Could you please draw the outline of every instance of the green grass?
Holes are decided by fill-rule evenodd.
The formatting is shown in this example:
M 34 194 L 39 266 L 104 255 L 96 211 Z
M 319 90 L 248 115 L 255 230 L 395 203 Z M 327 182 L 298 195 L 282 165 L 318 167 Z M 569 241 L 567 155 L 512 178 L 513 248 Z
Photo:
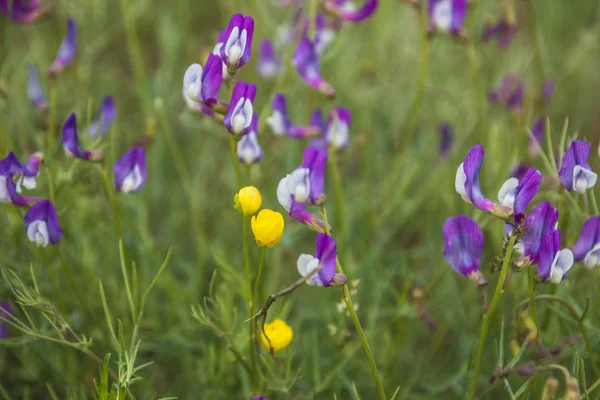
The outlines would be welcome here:
M 292 16 L 269 1 L 65 1 L 53 2 L 50 14 L 32 25 L 17 25 L 0 18 L 0 78 L 9 94 L 0 100 L 0 158 L 12 150 L 22 159 L 35 150 L 44 151 L 48 174 L 43 169 L 34 195 L 49 198 L 52 180 L 55 204 L 65 234 L 57 247 L 35 248 L 27 239 L 21 211 L 3 203 L 0 208 L 0 266 L 7 279 L 0 281 L 0 300 L 17 301 L 8 283 L 23 296 L 16 316 L 28 326 L 31 334 L 17 332 L 0 343 L 0 395 L 7 399 L 92 398 L 94 380 L 101 382 L 100 366 L 87 351 L 103 358 L 136 398 L 229 399 L 261 394 L 273 399 L 375 399 L 377 393 L 365 353 L 351 319 L 338 309 L 340 289 L 303 286 L 271 305 L 268 318 L 282 317 L 295 330 L 292 344 L 273 358 L 264 350 L 260 352 L 259 393 L 253 390 L 247 371 L 231 350 L 250 363 L 241 220 L 233 205 L 236 183 L 226 132 L 218 123 L 187 110 L 181 95 L 182 76 L 189 64 L 203 61 L 234 11 L 255 17 L 255 51 L 260 37 L 274 37 L 278 25 Z M 373 19 L 343 28 L 322 60 L 322 75 L 338 89 L 335 104 L 352 109 L 351 147 L 339 156 L 343 213 L 336 202 L 333 177 L 326 179 L 327 209 L 353 299 L 389 399 L 399 387 L 397 399 L 465 398 L 482 318 L 481 293 L 470 281 L 453 272 L 442 256 L 442 223 L 449 217 L 463 212 L 480 222 L 487 240 L 481 269 L 488 278 L 490 298 L 498 280 L 487 268 L 503 251 L 503 223 L 465 203 L 454 189 L 455 170 L 473 144 L 482 143 L 486 149 L 481 187 L 491 199 L 518 160 L 541 169 L 546 179 L 534 203 L 547 199 L 559 208 L 560 188 L 540 158 L 533 160 L 527 150 L 527 131 L 540 111 L 533 103 L 544 74 L 556 82 L 555 94 L 547 107 L 554 151 L 558 151 L 564 119 L 569 118 L 567 137 L 585 138 L 592 144 L 591 166 L 598 172 L 600 57 L 600 7 L 593 2 L 533 1 L 535 12 L 517 1 L 518 35 L 506 51 L 478 40 L 485 17 L 499 15 L 497 3 L 480 1 L 471 14 L 475 55 L 480 65 L 481 92 L 476 89 L 465 43 L 443 34 L 430 39 L 429 65 L 420 104 L 414 104 L 420 66 L 419 12 L 403 1 L 383 0 Z M 537 300 L 543 346 L 562 348 L 552 360 L 538 360 L 533 344 L 518 353 L 528 334 L 517 307 L 529 297 L 526 271 L 513 276 L 492 318 L 477 392 L 484 398 L 510 398 L 509 390 L 539 398 L 552 364 L 560 364 L 580 380 L 581 393 L 600 378 L 572 312 L 557 300 Z M 58 135 L 48 149 L 48 131 L 58 133 L 69 112 L 77 112 L 80 127 L 87 126 L 105 94 L 114 95 L 119 115 L 108 136 L 95 145 L 105 150 L 107 170 L 136 141 L 148 139 L 148 183 L 138 194 L 118 196 L 117 211 L 122 229 L 124 265 L 120 261 L 119 242 L 112 206 L 103 184 L 101 166 L 64 157 Z M 267 253 L 258 303 L 297 280 L 296 261 L 298 254 L 314 252 L 314 233 L 287 217 L 283 240 Z M 258 135 L 266 157 L 252 169 L 252 183 L 262 191 L 263 207 L 286 213 L 276 200 L 277 182 L 300 163 L 305 142 L 276 138 L 266 126 Z M 63 37 L 69 15 L 79 24 L 77 62 L 55 81 L 55 126 L 29 104 L 26 91 L 28 62 L 38 67 L 47 96 L 50 87 L 45 73 Z M 538 285 L 538 295 L 556 294 L 580 315 L 586 309 L 585 326 L 592 349 L 600 349 L 599 272 L 576 264 L 566 280 L 557 287 Z M 268 106 L 273 91 L 285 92 L 293 121 L 306 122 L 313 104 L 329 109 L 331 102 L 311 93 L 288 62 L 286 77 L 279 82 L 261 80 L 255 72 L 256 53 L 237 78 L 258 84 L 257 113 Z M 487 101 L 487 95 L 508 72 L 524 77 L 527 87 L 524 113 L 519 117 Z M 576 205 L 564 198 L 559 212 L 563 246 L 575 244 L 584 218 L 582 197 L 573 195 Z M 512 374 L 490 386 L 489 379 L 499 364 L 508 365 L 517 356 L 516 367 L 532 360 L 540 371 L 530 378 Z M 449 157 L 438 157 L 437 125 L 446 120 L 456 129 L 456 143 Z M 171 259 L 147 297 L 142 318 L 138 319 L 142 298 L 171 248 Z M 135 366 L 153 362 L 139 371 L 140 381 L 132 382 L 126 357 L 136 353 Z M 532 17 L 538 20 L 541 36 L 541 68 L 531 27 Z M 250 242 L 251 274 L 258 269 L 260 250 Z M 416 109 L 413 141 L 405 142 L 410 112 Z M 59 314 L 85 344 L 79 344 L 63 329 Z M 483 120 L 477 119 L 478 96 L 483 96 Z M 423 322 L 424 312 L 437 324 L 433 331 Z M 558 372 L 561 397 L 566 387 L 563 374 Z M 415 288 L 424 291 L 421 303 L 414 298 Z M 107 370 L 102 381 L 115 384 Z M 69 346 L 38 337 L 69 341 Z M 578 340 L 563 344 L 573 334 Z

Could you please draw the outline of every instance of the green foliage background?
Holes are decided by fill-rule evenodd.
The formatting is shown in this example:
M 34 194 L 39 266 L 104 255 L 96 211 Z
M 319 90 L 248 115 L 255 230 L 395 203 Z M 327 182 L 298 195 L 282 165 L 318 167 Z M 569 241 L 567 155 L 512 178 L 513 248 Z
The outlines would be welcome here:
M 101 358 L 111 353 L 110 366 L 117 371 L 117 348 L 112 344 L 97 282 L 101 280 L 116 331 L 118 318 L 122 323 L 124 342 L 129 346 L 133 328 L 119 258 L 118 235 L 99 166 L 64 157 L 57 137 L 48 149 L 48 131 L 58 133 L 69 112 L 76 112 L 82 128 L 91 121 L 104 94 L 115 96 L 119 116 L 108 137 L 95 145 L 106 150 L 108 167 L 135 142 L 148 139 L 148 181 L 141 193 L 117 196 L 126 258 L 135 261 L 141 294 L 150 283 L 171 247 L 173 257 L 149 297 L 138 332 L 141 343 L 135 365 L 153 362 L 138 373 L 144 379 L 129 387 L 137 399 L 164 397 L 222 399 L 251 397 L 248 376 L 227 347 L 231 343 L 247 357 L 247 333 L 240 215 L 231 207 L 236 188 L 226 131 L 214 121 L 186 110 L 181 94 L 181 79 L 189 63 L 202 63 L 233 12 L 248 14 L 256 19 L 255 51 L 260 37 L 273 37 L 279 24 L 292 17 L 270 0 L 163 1 L 66 0 L 53 2 L 50 14 L 33 25 L 17 25 L 0 18 L 0 78 L 9 93 L 0 103 L 0 156 L 13 149 L 20 158 L 41 149 L 54 183 L 55 202 L 65 234 L 59 247 L 35 248 L 27 241 L 21 210 L 2 204 L 0 216 L 0 265 L 11 283 L 19 277 L 27 288 L 33 284 L 30 270 L 36 275 L 40 297 L 57 308 L 77 333 L 93 340 L 90 349 Z M 554 80 L 557 88 L 547 109 L 556 153 L 565 118 L 569 118 L 567 137 L 587 138 L 594 148 L 590 163 L 597 172 L 600 167 L 597 149 L 600 124 L 600 5 L 595 1 L 516 0 L 519 30 L 512 46 L 501 52 L 494 43 L 480 43 L 479 35 L 486 17 L 500 14 L 500 2 L 478 1 L 470 12 L 475 54 L 480 65 L 481 91 L 475 85 L 466 43 L 443 34 L 430 39 L 429 63 L 421 105 L 414 106 L 422 54 L 418 12 L 406 2 L 383 0 L 373 19 L 343 28 L 322 61 L 322 73 L 338 90 L 337 104 L 353 110 L 352 146 L 338 158 L 342 177 L 343 215 L 335 205 L 332 179 L 326 181 L 327 205 L 333 227 L 344 226 L 337 237 L 340 257 L 350 281 L 359 280 L 354 299 L 389 397 L 399 386 L 398 399 L 464 398 L 471 356 L 477 342 L 482 310 L 481 295 L 472 283 L 451 271 L 442 256 L 441 226 L 447 217 L 461 213 L 473 216 L 484 228 L 486 246 L 482 268 L 490 280 L 490 294 L 497 282 L 487 268 L 503 251 L 503 223 L 465 203 L 454 190 L 454 175 L 467 150 L 479 142 L 487 148 L 482 177 L 483 190 L 492 198 L 517 160 L 529 163 L 544 172 L 545 182 L 536 202 L 547 198 L 559 207 L 559 188 L 544 163 L 527 154 L 527 130 L 537 116 L 532 106 L 544 76 Z M 263 394 L 273 399 L 375 398 L 376 393 L 367 362 L 350 319 L 338 310 L 339 290 L 304 287 L 270 307 L 270 318 L 283 317 L 294 329 L 293 343 L 273 360 L 263 351 L 268 366 Z M 98 379 L 99 364 L 77 349 L 14 332 L 10 339 L 0 341 L 0 393 L 5 399 L 92 398 L 92 378 Z M 515 339 L 519 348 L 527 334 L 516 307 L 528 297 L 526 273 L 515 274 L 504 293 L 487 342 L 479 393 L 486 398 L 511 398 L 501 380 L 489 385 L 501 348 L 506 364 L 512 358 L 509 343 Z M 55 81 L 56 109 L 51 123 L 26 100 L 27 63 L 38 66 L 47 95 L 50 87 L 45 73 L 62 39 L 68 15 L 79 23 L 77 63 Z M 277 138 L 266 127 L 258 134 L 266 156 L 252 171 L 253 183 L 262 191 L 264 207 L 284 212 L 275 199 L 277 182 L 300 163 L 304 142 Z M 296 280 L 297 255 L 314 251 L 314 234 L 288 217 L 283 241 L 268 252 L 260 300 Z M 293 121 L 306 121 L 313 104 L 329 108 L 329 101 L 310 92 L 289 64 L 281 82 L 264 81 L 255 75 L 256 55 L 238 78 L 258 84 L 257 111 L 268 108 L 272 92 L 285 92 Z M 598 271 L 576 266 L 555 293 L 580 312 L 590 303 L 585 324 L 593 350 L 600 349 Z M 520 117 L 485 101 L 483 120 L 478 121 L 476 96 L 486 96 L 507 73 L 517 73 L 527 81 L 525 108 Z M 577 323 L 562 305 L 539 301 L 543 344 L 550 349 L 580 331 Z M 587 387 L 600 377 L 593 369 L 593 359 L 580 336 L 551 361 L 576 373 L 579 355 L 585 362 Z M 576 204 L 564 200 L 560 204 L 563 246 L 574 244 L 585 218 L 581 196 L 574 196 Z M 438 154 L 437 126 L 446 120 L 454 126 L 457 138 L 451 155 L 442 159 Z M 58 336 L 36 307 L 26 307 L 40 333 Z M 538 399 L 549 372 L 540 372 L 530 380 L 525 392 Z M 213 311 L 210 327 L 192 317 L 192 306 Z M 532 20 L 540 23 L 542 68 L 537 61 Z M 34 194 L 47 198 L 50 186 L 44 169 Z M 414 140 L 405 141 L 410 112 L 415 112 Z M 537 360 L 536 348 L 530 345 L 517 363 Z M 0 300 L 15 300 L 7 282 L 0 283 Z M 528 379 L 511 374 L 508 383 L 516 391 Z M 422 322 L 423 307 L 437 326 L 433 331 Z M 421 309 L 411 296 L 416 287 L 424 292 Z M 259 249 L 251 244 L 253 272 L 258 264 Z M 550 293 L 549 285 L 540 285 L 538 293 Z

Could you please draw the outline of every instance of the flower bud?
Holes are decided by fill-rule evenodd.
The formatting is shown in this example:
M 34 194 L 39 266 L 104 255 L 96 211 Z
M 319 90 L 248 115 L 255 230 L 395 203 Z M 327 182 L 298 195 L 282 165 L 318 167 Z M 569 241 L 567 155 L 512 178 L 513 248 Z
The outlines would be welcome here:
M 272 322 L 264 324 L 264 328 L 261 334 L 261 340 L 263 345 L 266 349 L 275 353 L 287 347 L 290 343 L 293 337 L 293 330 L 286 322 L 278 318 Z
M 264 209 L 259 212 L 257 216 L 253 216 L 251 220 L 251 226 L 257 245 L 262 246 L 272 247 L 280 241 L 282 237 L 284 229 L 284 220 L 282 215 L 278 212 L 268 209 Z
M 340 286 L 338 287 L 344 286 L 347 282 L 347 277 L 343 274 L 335 273 L 337 274 L 334 274 L 332 282 L 328 285 L 331 286 Z
M 262 201 L 261 195 L 259 191 L 256 187 L 252 186 L 248 186 L 243 188 L 236 194 L 234 198 L 235 208 L 246 217 L 254 214 L 260 208 Z

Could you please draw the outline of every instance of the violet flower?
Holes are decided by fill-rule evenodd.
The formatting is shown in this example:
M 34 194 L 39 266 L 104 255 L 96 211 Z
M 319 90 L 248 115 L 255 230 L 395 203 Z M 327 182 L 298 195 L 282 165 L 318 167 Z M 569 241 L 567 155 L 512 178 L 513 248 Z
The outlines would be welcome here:
M 510 21 L 503 14 L 494 24 L 486 25 L 483 30 L 482 35 L 482 41 L 486 42 L 495 39 L 497 40 L 497 44 L 499 48 L 505 48 L 511 43 L 514 36 L 518 30 L 516 22 Z
M 478 285 L 485 284 L 486 280 L 479 268 L 484 245 L 484 238 L 482 230 L 477 223 L 468 216 L 461 214 L 455 217 L 451 217 L 446 220 L 443 226 L 442 230 L 444 238 L 444 249 L 443 254 L 450 265 L 456 272 L 475 281 Z
M 539 253 L 538 271 L 543 281 L 558 284 L 566 277 L 567 273 L 573 265 L 574 261 L 573 252 L 569 249 L 560 250 L 560 230 L 555 230 L 545 234 L 542 241 Z
M 226 39 L 220 49 L 221 58 L 228 68 L 230 75 L 234 75 L 236 71 L 248 62 L 251 56 L 252 41 L 254 30 L 254 21 L 252 17 L 240 14 L 236 14 L 231 17 L 229 25 L 225 34 Z
M 274 97 L 272 103 L 273 114 L 269 117 L 268 117 L 266 121 L 273 133 L 277 136 L 283 136 L 288 134 L 290 129 L 292 125 L 290 118 L 288 117 L 286 99 L 285 95 L 281 93 L 277 93 Z
M 28 73 L 29 77 L 28 82 L 28 86 L 27 91 L 29 99 L 35 107 L 43 111 L 47 111 L 49 108 L 49 104 L 47 100 L 44 95 L 43 90 L 41 86 L 36 68 L 32 65 L 27 65 Z
M 110 126 L 117 116 L 117 111 L 113 96 L 105 96 L 103 100 L 96 119 L 92 122 L 89 128 L 89 136 L 93 139 L 97 135 L 103 136 L 107 133 Z
M 227 29 L 224 29 L 220 32 L 218 42 L 214 47 L 212 53 L 220 58 L 221 58 L 221 49 L 225 43 L 227 39 L 226 35 L 227 33 Z M 229 78 L 229 74 L 227 65 L 222 59 L 222 80 L 228 80 Z
M 236 84 L 230 101 L 228 110 L 224 118 L 224 123 L 229 132 L 235 135 L 243 135 L 248 133 L 253 117 L 253 104 L 256 94 L 256 85 L 241 81 Z
M 10 152 L 8 156 L 0 161 L 0 203 L 7 203 L 22 207 L 29 207 L 35 200 L 29 197 L 21 196 L 13 180 L 13 176 L 24 174 L 24 166 L 16 157 L 13 152 Z
M 523 81 L 513 74 L 509 74 L 503 79 L 498 88 L 490 94 L 490 101 L 507 106 L 510 109 L 520 109 L 522 105 L 523 101 L 525 87 Z
M 72 18 L 69 18 L 67 22 L 67 33 L 59 49 L 56 57 L 50 67 L 49 72 L 51 76 L 57 75 L 63 71 L 75 58 L 77 49 L 77 28 L 75 22 Z
M 345 21 L 356 22 L 362 21 L 370 17 L 377 9 L 379 1 L 377 0 L 367 0 L 361 7 L 357 7 L 352 0 L 325 0 L 325 9 Z
M 315 26 L 316 26 L 314 43 L 317 54 L 322 55 L 329 46 L 333 41 L 335 37 L 335 32 L 327 23 L 326 17 L 322 14 L 317 14 L 315 22 Z
M 600 264 L 600 216 L 595 216 L 590 218 L 584 223 L 577 241 L 573 248 L 574 259 L 579 262 L 583 262 L 585 266 L 590 269 Z
M 288 134 L 291 138 L 297 138 L 312 137 L 321 135 L 325 130 L 325 124 L 322 113 L 320 108 L 316 108 L 312 113 L 310 122 L 308 126 L 296 126 L 294 125 L 290 127 Z
M 75 113 L 71 113 L 63 125 L 63 133 L 62 142 L 65 153 L 69 156 L 86 160 L 95 161 L 101 160 L 105 157 L 101 151 L 84 149 L 80 145 L 77 128 L 77 123 Z
M 45 155 L 41 152 L 35 152 L 29 157 L 27 161 L 22 167 L 22 172 L 17 182 L 17 192 L 21 193 L 23 187 L 28 190 L 35 189 L 36 185 L 36 180 L 39 175 L 39 165 Z
M 559 173 L 560 180 L 568 191 L 575 191 L 583 195 L 586 190 L 594 187 L 597 181 L 598 175 L 592 171 L 588 161 L 591 149 L 589 144 L 581 140 L 574 140 L 571 144 L 563 158 L 561 167 Z
M 310 276 L 306 283 L 311 286 L 318 286 L 322 287 L 335 286 L 342 286 L 346 283 L 347 279 L 345 275 L 336 273 L 336 242 L 332 237 L 321 233 L 316 234 L 316 247 L 315 256 L 307 254 L 301 254 L 297 261 L 297 269 L 301 276 L 306 278 Z
M 451 152 L 454 141 L 454 131 L 451 125 L 447 123 L 441 123 L 438 128 L 438 134 L 440 138 L 440 146 L 439 153 L 441 157 L 445 157 Z
M 525 212 L 530 202 L 537 193 L 541 184 L 542 179 L 542 175 L 540 171 L 530 168 L 520 180 L 513 177 L 509 178 L 502 186 L 499 191 L 498 196 L 499 202 L 504 206 L 513 209 L 515 215 L 517 216 Z
M 332 85 L 330 84 L 321 77 L 319 69 L 319 57 L 314 44 L 309 38 L 304 37 L 299 43 L 295 51 L 293 59 L 293 63 L 300 76 L 308 85 L 328 97 L 333 98 L 336 92 Z
M 471 203 L 479 209 L 505 220 L 511 217 L 513 213 L 512 209 L 489 199 L 482 193 L 479 183 L 479 177 L 484 155 L 484 148 L 480 145 L 475 145 L 466 156 L 464 162 L 459 165 L 456 176 L 455 183 L 456 191 L 462 196 L 464 200 Z
M 467 12 L 467 0 L 428 0 L 428 9 L 430 30 L 436 30 L 444 32 L 450 32 L 454 34 L 459 34 L 463 27 Z
M 237 153 L 238 159 L 242 164 L 249 165 L 257 163 L 263 158 L 264 153 L 258 141 L 258 117 L 255 115 L 251 124 L 249 133 L 243 136 L 237 143 Z
M 134 193 L 140 190 L 144 185 L 147 179 L 145 150 L 140 147 L 133 147 L 122 156 L 114 165 L 114 171 L 115 189 L 120 192 L 127 193 Z
M 46 9 L 40 5 L 40 0 L 0 0 L 0 12 L 6 15 L 10 14 L 12 21 L 25 24 L 33 22 L 46 12 Z
M 10 316 L 14 313 L 12 308 L 9 303 L 3 301 L 0 305 L 0 316 L 6 320 L 11 320 Z M 0 320 L 0 339 L 4 339 L 9 337 L 10 333 L 9 326 L 5 323 Z
M 257 66 L 258 75 L 265 79 L 271 79 L 280 75 L 283 70 L 283 62 L 278 58 L 272 41 L 266 38 L 261 41 L 259 48 L 259 54 Z
M 350 142 L 349 136 L 349 132 L 351 121 L 351 113 L 349 109 L 335 106 L 329 114 L 324 136 L 327 145 L 332 147 L 336 150 L 340 151 L 348 147 Z
M 538 261 L 542 240 L 547 233 L 555 231 L 557 227 L 558 217 L 558 210 L 547 201 L 545 201 L 534 207 L 525 220 L 524 224 L 526 232 L 521 241 L 521 246 L 516 248 L 523 253 L 529 263 L 536 263 Z
M 509 174 L 509 176 L 515 178 L 519 180 L 523 179 L 523 178 L 528 171 L 529 171 L 530 167 L 522 163 L 516 163 L 512 168 Z
M 183 94 L 186 101 L 193 100 L 191 101 L 202 102 L 208 106 L 211 106 L 217 103 L 217 99 L 222 81 L 222 62 L 219 57 L 211 53 L 208 58 L 204 68 L 198 64 L 192 64 L 186 71 L 184 75 L 183 84 L 184 91 Z
M 24 218 L 26 226 L 27 234 L 28 239 L 39 247 L 46 247 L 49 243 L 53 245 L 57 243 L 63 235 L 63 231 L 58 222 L 58 216 L 54 207 L 49 200 L 41 200 L 35 204 L 29 209 Z
M 532 157 L 536 157 L 539 153 L 538 146 L 541 147 L 545 136 L 546 124 L 546 116 L 540 116 L 535 122 L 531 128 L 532 138 L 531 135 L 528 139 L 528 145 L 529 151 Z

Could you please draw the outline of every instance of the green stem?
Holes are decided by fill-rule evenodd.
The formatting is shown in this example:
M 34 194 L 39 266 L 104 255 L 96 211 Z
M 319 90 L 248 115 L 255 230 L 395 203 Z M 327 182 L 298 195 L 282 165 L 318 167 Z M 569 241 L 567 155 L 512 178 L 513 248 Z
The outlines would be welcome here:
M 242 215 L 243 227 L 243 248 L 244 266 L 246 285 L 248 304 L 248 318 L 252 318 L 254 314 L 254 306 L 251 282 L 250 271 L 249 242 L 248 225 L 248 221 L 247 217 Z M 258 382 L 256 378 L 257 362 L 254 344 L 255 328 L 254 330 L 255 324 L 251 323 L 248 327 L 249 332 L 248 333 L 249 347 L 251 372 L 250 374 L 251 384 L 254 390 Z
M 485 101 L 484 93 L 482 88 L 479 58 L 474 44 L 473 23 L 478 3 L 480 2 L 475 2 L 470 8 L 465 26 L 465 31 L 467 32 L 467 36 L 465 40 L 465 51 L 470 73 L 476 105 L 476 121 L 474 126 L 474 130 L 477 131 L 479 127 L 483 126 Z
M 50 100 L 49 107 L 48 133 L 47 142 L 47 152 L 48 156 L 52 159 L 54 155 L 54 138 L 56 134 L 55 130 L 56 126 L 57 102 L 57 97 L 55 83 L 54 79 L 50 77 L 49 86 L 49 96 Z
M 424 93 L 427 81 L 429 67 L 430 53 L 430 42 L 428 30 L 428 12 L 426 4 L 422 4 L 420 8 L 420 57 L 416 91 L 415 95 L 407 120 L 406 126 L 404 132 L 404 137 L 402 141 L 404 149 L 410 146 L 414 136 L 415 126 L 423 100 Z
M 600 213 L 594 190 L 593 188 L 589 190 L 591 198 L 591 203 L 593 210 L 594 215 L 600 215 Z
M 510 262 L 513 250 L 516 240 L 516 236 L 511 236 L 505 254 L 502 267 L 494 295 L 489 307 L 487 314 L 485 314 L 483 319 L 475 362 L 470 385 L 469 399 L 474 400 L 475 399 L 478 382 L 481 371 L 481 365 L 489 327 L 491 320 L 498 305 L 501 296 L 503 292 L 503 288 L 506 277 L 510 268 Z
M 363 348 L 366 354 L 373 377 L 375 381 L 379 396 L 381 400 L 386 400 L 385 391 L 372 353 L 370 347 L 364 334 L 364 332 L 352 302 L 351 295 L 346 284 L 341 288 L 342 298 L 350 315 L 361 342 Z M 327 235 L 330 235 L 329 225 L 326 210 L 324 206 L 321 206 L 321 210 Z M 344 274 L 343 269 L 338 257 L 336 256 L 337 273 Z
M 340 247 L 344 247 L 345 239 L 344 220 L 343 197 L 343 193 L 341 177 L 337 163 L 337 155 L 333 146 L 330 146 L 328 161 L 329 159 L 330 172 L 334 185 L 334 194 L 336 225 L 336 234 L 341 240 Z
M 237 187 L 238 190 L 242 188 L 242 184 L 241 171 L 239 163 L 237 156 L 237 143 L 233 135 L 229 135 L 229 138 L 231 153 L 232 160 L 234 167 L 236 177 L 236 181 Z
M 255 304 L 258 296 L 258 292 L 262 275 L 263 268 L 264 266 L 265 257 L 267 246 L 262 246 L 260 261 L 254 287 L 253 295 L 253 299 L 252 303 Z
M 104 166 L 100 166 L 101 173 L 107 196 L 111 205 L 115 226 L 116 231 L 118 239 L 123 239 L 123 233 L 121 224 L 120 217 L 118 202 L 115 192 L 110 182 L 110 179 L 108 171 Z
M 536 284 L 533 277 L 533 268 L 529 267 L 528 270 L 528 284 L 529 288 L 530 308 L 530 312 L 534 325 L 536 329 L 536 343 L 540 343 L 540 337 L 541 331 L 540 333 L 537 311 L 536 303 L 535 298 L 535 290 Z
M 533 3 L 534 0 L 529 0 L 525 2 L 527 7 L 529 20 L 529 24 L 534 41 L 535 47 L 535 52 L 534 52 L 536 63 L 537 72 L 542 84 L 545 80 L 545 71 L 543 62 L 542 51 L 542 41 L 541 32 L 538 20 L 536 14 L 535 7 Z

